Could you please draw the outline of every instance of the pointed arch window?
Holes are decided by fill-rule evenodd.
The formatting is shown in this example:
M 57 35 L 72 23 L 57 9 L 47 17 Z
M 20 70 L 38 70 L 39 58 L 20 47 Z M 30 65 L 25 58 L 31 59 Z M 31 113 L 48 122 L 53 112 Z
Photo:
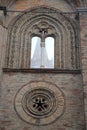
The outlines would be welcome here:
M 45 38 L 43 41 L 40 37 L 36 36 L 33 36 L 35 37 L 32 37 L 31 42 L 31 63 L 30 67 L 33 68 L 54 68 L 54 38 L 50 36 Z

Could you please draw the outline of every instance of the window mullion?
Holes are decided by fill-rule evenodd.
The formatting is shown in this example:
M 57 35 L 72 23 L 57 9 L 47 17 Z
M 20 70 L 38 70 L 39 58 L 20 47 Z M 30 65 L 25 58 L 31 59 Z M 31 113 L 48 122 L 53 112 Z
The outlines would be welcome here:
M 45 41 L 41 41 L 41 45 L 40 43 L 41 47 L 41 63 L 40 68 L 44 68 L 45 66 L 45 64 L 44 59 L 45 61 L 44 56 L 45 45 Z
M 44 55 L 45 57 L 44 53 L 45 49 L 45 36 L 47 32 L 48 31 L 44 28 L 41 28 L 40 33 L 41 31 L 41 63 L 40 68 L 45 68 L 45 64 L 44 59 L 45 61 L 44 57 L 45 59 Z

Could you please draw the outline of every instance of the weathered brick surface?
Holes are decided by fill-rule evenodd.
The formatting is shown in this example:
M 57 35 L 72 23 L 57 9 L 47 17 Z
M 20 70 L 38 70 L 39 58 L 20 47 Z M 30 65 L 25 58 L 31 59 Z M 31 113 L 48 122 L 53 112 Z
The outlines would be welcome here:
M 28 74 L 12 73 L 4 74 L 2 73 L 2 69 L 4 66 L 5 56 L 6 50 L 5 52 L 7 42 L 6 31 L 5 29 L 3 34 L 3 30 L 4 28 L 0 26 L 0 82 L 1 80 L 0 87 L 0 130 L 48 130 L 85 130 L 84 125 L 86 120 L 86 125 L 87 123 L 87 14 L 80 14 L 80 18 L 81 38 L 81 48 L 82 68 L 82 75 L 62 74 Z M 26 123 L 19 118 L 14 109 L 14 99 L 17 92 L 22 86 L 29 82 L 35 80 L 48 81 L 53 83 L 59 86 L 62 91 L 64 92 L 65 96 L 66 105 L 65 107 L 65 111 L 62 117 L 52 124 L 47 126 L 33 126 L 27 123 Z M 60 10 L 65 12 L 66 11 L 70 12 L 71 8 L 65 1 L 61 0 L 19 0 L 14 3 L 10 9 L 13 10 L 25 10 L 34 7 L 42 5 L 52 7 Z M 20 13 L 12 13 L 8 13 L 8 14 L 6 18 L 7 22 L 6 20 L 6 27 L 14 17 Z M 84 103 L 85 105 L 85 120 L 84 119 Z M 84 95 L 83 94 L 83 85 L 84 87 Z M 83 95 L 84 99 L 83 101 Z M 82 80 L 83 77 L 83 82 Z
M 71 9 L 71 7 L 63 0 L 64 1 L 58 0 L 50 0 L 52 1 L 48 0 L 31 0 L 33 1 L 29 0 L 21 0 L 23 1 L 19 0 L 13 5 L 12 9 L 20 10 L 24 10 L 28 9 L 32 7 L 39 6 L 43 5 L 52 7 L 57 8 L 60 10 L 65 11 L 70 11 Z
M 63 115 L 60 118 L 50 125 L 43 127 L 45 126 L 40 126 L 39 129 L 43 130 L 47 129 L 48 130 L 69 130 L 83 130 L 84 128 L 84 120 L 83 95 L 82 85 L 81 80 L 82 80 L 80 75 L 64 74 L 37 74 L 39 75 L 35 74 L 12 74 L 8 73 L 10 74 L 4 74 L 3 78 L 2 87 L 2 96 L 1 94 L 2 101 L 1 103 L 2 107 L 0 110 L 0 114 L 1 112 L 3 116 L 2 117 L 0 120 L 0 126 L 5 127 L 6 127 L 6 130 L 29 130 L 38 129 L 38 126 L 30 125 L 20 119 L 16 113 L 14 109 L 14 99 L 17 92 L 23 86 L 31 81 L 46 81 L 51 82 L 57 85 L 63 92 L 65 96 L 65 100 L 66 104 L 65 107 L 65 111 Z
M 4 27 L 0 26 L 0 59 L 2 59 L 2 54 L 3 42 L 3 37 L 4 31 L 3 33 L 3 28 Z M 1 73 L 2 65 L 0 61 L 0 63 L 0 76 L 1 78 Z
M 86 125 L 87 128 L 87 13 L 83 13 L 85 14 L 80 14 L 80 20 L 81 34 L 81 46 L 82 60 L 82 72 L 83 78 L 84 92 L 84 96 L 85 110 Z

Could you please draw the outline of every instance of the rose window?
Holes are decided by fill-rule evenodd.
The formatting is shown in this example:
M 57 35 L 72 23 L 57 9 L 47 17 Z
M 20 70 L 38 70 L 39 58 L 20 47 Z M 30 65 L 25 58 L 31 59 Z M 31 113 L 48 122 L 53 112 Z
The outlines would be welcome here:
M 65 106 L 65 101 L 63 92 L 61 91 L 59 87 L 49 82 L 37 81 L 33 82 L 31 82 L 23 87 L 19 90 L 15 97 L 15 109 L 20 118 L 27 122 L 28 123 L 36 125 L 46 125 L 51 123 L 58 119 L 63 115 Z

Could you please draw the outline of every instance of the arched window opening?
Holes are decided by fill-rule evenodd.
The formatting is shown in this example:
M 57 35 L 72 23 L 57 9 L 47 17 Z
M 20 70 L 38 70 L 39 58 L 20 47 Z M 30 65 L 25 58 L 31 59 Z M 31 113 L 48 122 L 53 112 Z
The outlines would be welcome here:
M 44 39 L 44 43 L 41 38 L 37 36 L 36 36 L 32 38 L 31 43 L 31 68 L 54 68 L 54 38 L 52 37 L 48 37 Z
M 31 68 L 39 68 L 40 66 L 40 62 L 41 58 L 40 60 L 41 53 L 41 49 L 40 46 L 41 42 L 41 38 L 37 36 L 33 36 L 35 37 L 32 37 L 31 42 L 31 61 L 30 59 L 31 63 L 31 66 L 30 64 Z
M 43 8 L 45 7 L 38 8 L 37 6 L 37 8 L 29 10 L 26 14 L 24 13 L 23 13 L 20 18 L 20 15 L 14 18 L 11 23 L 9 23 L 8 29 L 7 40 L 5 63 L 5 68 L 17 69 L 21 69 L 40 68 L 52 68 L 64 70 L 65 69 L 78 69 L 81 67 L 80 56 L 80 52 L 79 37 L 78 33 L 79 29 L 79 25 L 74 21 L 71 22 L 70 17 L 69 18 L 64 16 L 63 14 L 58 12 L 58 17 L 57 17 L 51 13 L 48 13 L 48 15 L 43 14 L 44 11 L 47 12 L 51 11 L 54 12 L 56 11 L 50 8 Z M 32 17 L 31 12 L 34 14 L 34 17 Z M 37 14 L 33 12 L 38 12 Z M 26 20 L 25 18 L 26 16 Z
M 45 45 L 47 54 L 45 55 L 48 55 L 44 57 L 46 57 L 45 61 L 46 59 L 46 68 L 54 68 L 54 38 L 52 37 L 47 37 L 45 40 Z

